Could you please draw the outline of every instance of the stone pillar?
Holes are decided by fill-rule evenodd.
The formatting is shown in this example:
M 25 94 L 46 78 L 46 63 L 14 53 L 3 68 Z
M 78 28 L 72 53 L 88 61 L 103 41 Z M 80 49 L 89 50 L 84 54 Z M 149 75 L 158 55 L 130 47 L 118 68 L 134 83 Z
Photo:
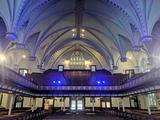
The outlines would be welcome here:
M 125 108 L 124 103 L 125 105 L 124 101 L 124 98 L 122 98 L 122 106 L 123 112 L 125 112 Z
M 65 97 L 63 100 L 63 112 L 65 112 Z
M 146 95 L 147 99 L 146 98 L 147 102 L 148 114 L 151 115 L 151 112 L 149 99 L 148 95 Z
M 36 98 L 32 98 L 32 104 L 31 108 L 32 112 L 34 112 L 36 103 Z
M 3 95 L 3 93 L 0 93 L 0 107 L 2 105 Z
M 107 101 L 105 99 L 105 107 L 107 110 Z
M 78 105 L 78 97 L 74 98 L 76 99 L 76 113 L 78 109 L 77 103 Z
M 43 99 L 42 106 L 42 110 L 44 110 L 45 98 L 41 98 Z
M 110 97 L 110 107 L 112 110 L 112 97 Z
M 8 115 L 11 115 L 13 104 L 14 95 L 12 93 L 11 95 L 9 107 Z
M 61 97 L 61 110 L 63 110 L 64 99 L 65 98 Z
M 12 32 L 7 32 L 5 38 L 9 40 L 14 41 L 17 39 L 17 34 L 16 33 L 11 31 Z
M 151 35 L 146 35 L 148 34 L 144 35 L 141 37 L 141 41 L 144 42 L 151 42 L 153 39 Z
M 92 112 L 96 111 L 95 110 L 94 105 L 94 97 L 90 98 L 92 99 Z
M 36 57 L 34 56 L 29 56 L 29 61 L 35 61 L 36 59 Z
M 117 99 L 118 105 L 118 110 L 120 110 L 120 107 L 119 98 Z

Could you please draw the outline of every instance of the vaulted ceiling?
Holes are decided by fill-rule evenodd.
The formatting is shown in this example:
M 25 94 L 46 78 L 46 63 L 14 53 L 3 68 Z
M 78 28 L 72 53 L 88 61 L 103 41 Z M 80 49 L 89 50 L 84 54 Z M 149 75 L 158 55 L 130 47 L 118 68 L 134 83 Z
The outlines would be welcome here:
M 99 61 L 102 65 L 114 65 L 116 61 L 114 57 L 115 52 L 119 52 L 118 53 L 122 61 L 126 61 L 126 55 L 127 51 L 133 50 L 138 52 L 143 50 L 147 51 L 148 57 L 151 57 L 154 53 L 158 54 L 158 50 L 160 25 L 159 16 L 160 18 L 160 0 L 0 0 L 0 33 L 1 53 L 9 50 L 12 46 L 17 44 L 26 49 L 28 49 L 30 56 L 39 58 L 41 63 L 47 64 L 51 61 L 55 61 L 58 57 L 62 56 L 68 52 L 72 51 L 77 48 L 89 54 Z M 155 46 L 153 50 L 153 46 Z

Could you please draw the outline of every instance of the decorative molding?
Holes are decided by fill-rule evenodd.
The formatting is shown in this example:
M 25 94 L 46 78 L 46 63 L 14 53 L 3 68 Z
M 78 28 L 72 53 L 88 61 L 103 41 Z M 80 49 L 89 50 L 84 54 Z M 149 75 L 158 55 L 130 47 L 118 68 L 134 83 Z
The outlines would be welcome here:
M 127 62 L 127 58 L 126 57 L 122 57 L 120 58 L 121 62 Z
M 139 69 L 139 66 L 135 66 L 135 69 Z
M 132 49 L 135 51 L 139 52 L 141 50 L 142 46 L 140 45 L 136 45 L 132 46 Z
M 21 75 L 10 69 L 3 66 L 0 66 L 0 75 L 3 79 L 4 77 L 4 81 L 0 80 L 0 89 L 10 91 L 36 96 L 40 95 L 47 96 L 45 95 L 51 96 L 54 94 L 57 95 L 71 95 L 71 94 L 76 96 L 77 95 L 86 95 L 86 96 L 91 94 L 102 95 L 106 96 L 108 92 L 113 91 L 116 93 L 111 93 L 108 95 L 112 96 L 116 95 L 118 96 L 122 96 L 134 94 L 138 94 L 143 92 L 147 92 L 151 91 L 158 90 L 160 89 L 160 83 L 158 82 L 160 77 L 160 69 L 159 69 L 152 71 L 151 72 L 140 77 L 130 79 L 125 83 L 121 85 L 109 86 L 52 86 L 54 85 L 48 86 L 40 86 L 34 83 L 32 79 Z M 86 91 L 84 90 L 90 91 L 94 90 L 99 91 L 105 91 L 105 93 L 96 93 L 92 92 L 86 93 L 71 93 L 68 91 Z M 54 91 L 55 90 L 62 91 L 66 90 L 70 93 L 62 93 L 48 92 L 50 91 Z M 48 91 L 47 93 L 45 94 L 41 94 L 41 90 Z M 125 91 L 126 89 L 126 93 L 124 93 L 116 92 L 120 90 L 121 91 Z M 39 93 L 35 93 L 34 90 L 40 90 Z M 148 84 L 148 85 L 144 87 L 140 87 L 138 86 L 145 85 Z M 151 83 L 153 82 L 155 84 L 150 85 L 147 83 Z M 13 83 L 14 84 L 9 84 L 9 83 Z M 22 88 L 26 88 L 27 89 L 22 89 Z M 33 91 L 30 90 L 32 89 Z
M 37 65 L 37 67 L 38 69 L 42 69 L 42 65 Z
M 118 66 L 113 65 L 113 70 L 118 70 Z
M 25 49 L 25 44 L 20 43 L 16 43 L 16 48 L 19 49 Z
M 17 34 L 13 32 L 7 32 L 5 38 L 9 40 L 15 41 L 17 38 Z
M 36 57 L 34 56 L 30 56 L 29 59 L 31 61 L 35 61 L 36 59 Z
M 144 42 L 151 42 L 152 40 L 152 36 L 142 36 L 141 41 Z
M 152 65 L 153 63 L 153 58 L 152 57 L 148 57 L 148 65 Z

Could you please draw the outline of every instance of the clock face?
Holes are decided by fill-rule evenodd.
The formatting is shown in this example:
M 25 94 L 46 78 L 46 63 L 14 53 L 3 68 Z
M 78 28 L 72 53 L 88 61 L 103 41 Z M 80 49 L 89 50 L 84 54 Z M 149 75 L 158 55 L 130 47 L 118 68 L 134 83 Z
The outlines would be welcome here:
M 23 99 L 23 97 L 21 96 L 17 96 L 16 99 L 17 102 L 21 102 Z

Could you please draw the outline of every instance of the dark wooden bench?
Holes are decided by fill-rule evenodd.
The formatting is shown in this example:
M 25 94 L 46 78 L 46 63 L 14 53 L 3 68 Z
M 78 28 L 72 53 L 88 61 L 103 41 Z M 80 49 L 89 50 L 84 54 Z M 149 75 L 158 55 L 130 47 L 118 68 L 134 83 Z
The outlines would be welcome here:
M 108 110 L 107 113 L 111 115 L 123 118 L 125 120 L 160 120 L 160 119 L 155 117 L 156 116 L 144 114 L 140 112 L 139 113 L 137 112 L 138 113 L 134 112 L 124 112 L 117 110 Z
M 41 120 L 50 114 L 50 111 L 37 111 L 33 112 L 29 111 L 30 112 L 26 112 L 18 115 L 6 116 L 0 118 L 0 120 Z

